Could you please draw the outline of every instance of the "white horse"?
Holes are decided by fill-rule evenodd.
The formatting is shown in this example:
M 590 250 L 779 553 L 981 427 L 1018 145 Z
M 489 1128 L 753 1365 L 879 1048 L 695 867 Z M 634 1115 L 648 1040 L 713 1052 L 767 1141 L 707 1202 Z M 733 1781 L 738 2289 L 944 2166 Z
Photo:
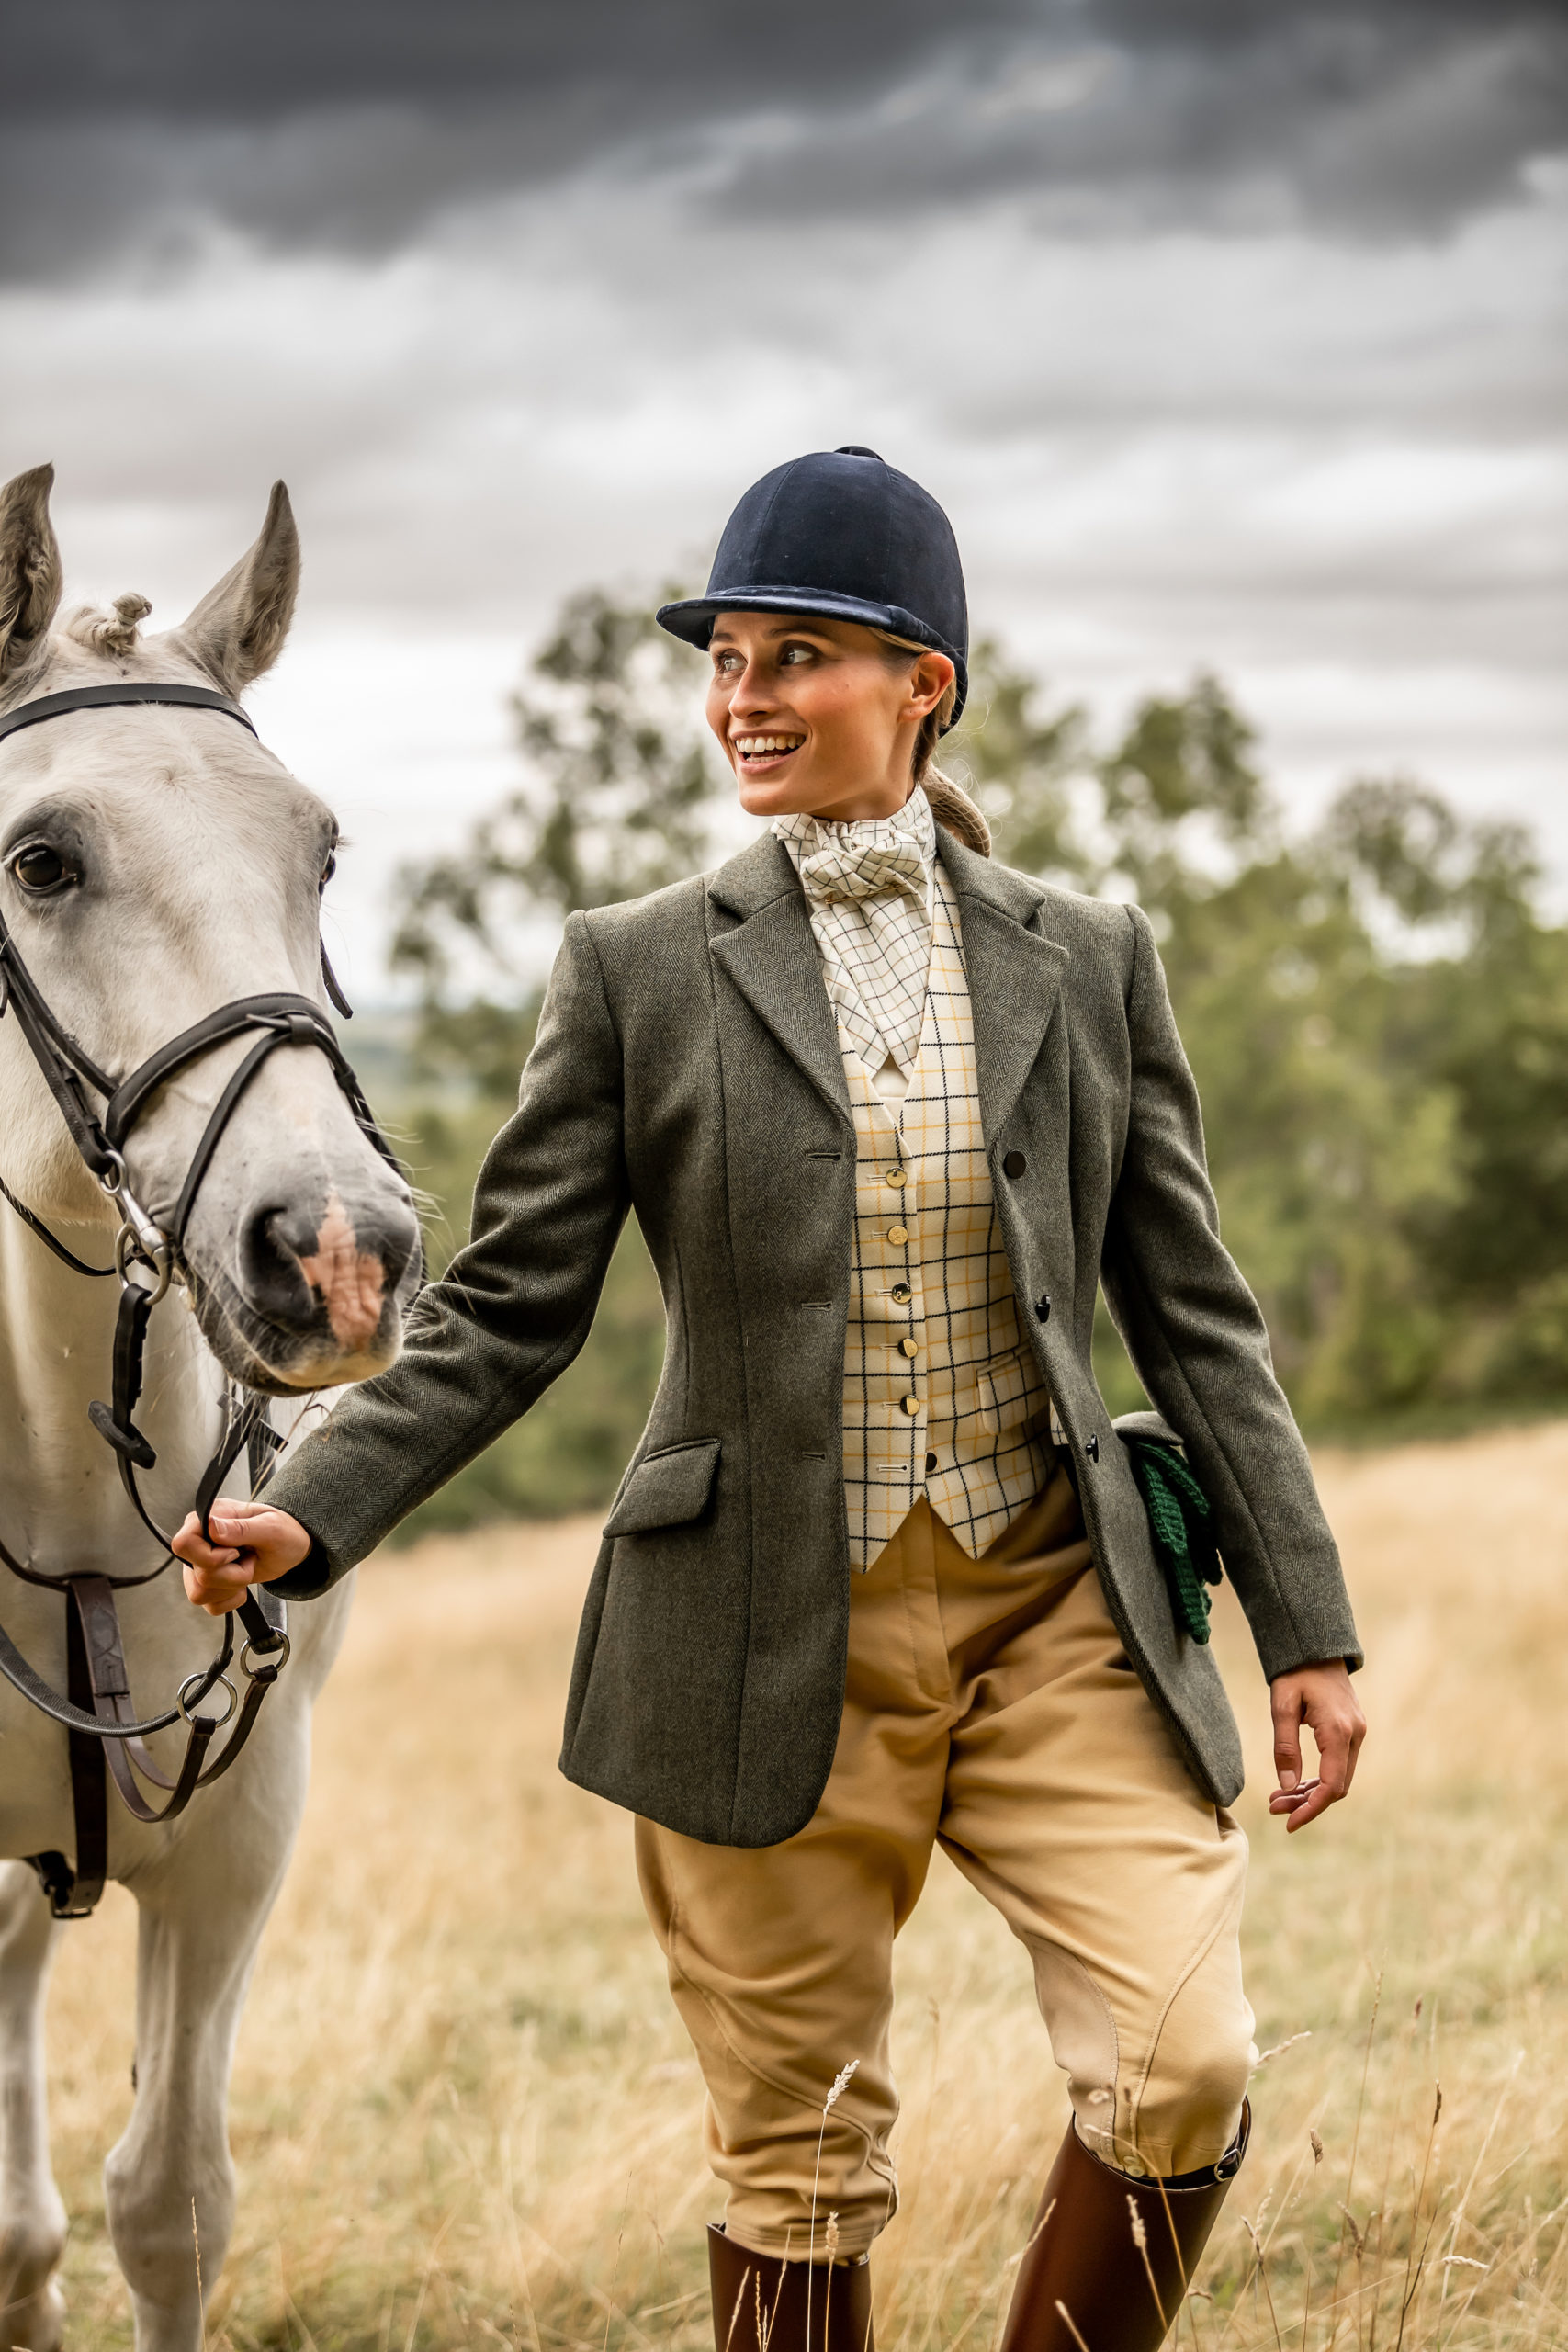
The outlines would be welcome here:
M 217 708 L 148 706 L 75 708 L 0 740 L 0 914 L 40 997 L 100 1069 L 118 1077 L 213 1009 L 263 990 L 320 995 L 319 897 L 337 837 L 333 816 L 232 717 Z M 192 2221 L 209 2287 L 228 2248 L 235 2198 L 225 2110 L 233 2041 L 258 1940 L 288 1862 L 307 1789 L 310 1711 L 343 1636 L 348 1584 L 294 1613 L 292 1653 L 235 1768 L 165 1827 L 140 1825 L 109 1792 L 108 1873 L 132 1890 L 140 1907 L 135 2109 L 105 2169 L 108 2225 L 133 2303 L 138 2352 L 196 2352 L 203 2334 Z M 377 1372 L 396 1357 L 403 1306 L 417 1280 L 417 1233 L 406 1187 L 366 1140 L 323 1051 L 299 1042 L 265 1057 L 237 1103 L 196 1197 L 170 1296 L 152 1312 L 139 1420 L 158 1458 L 141 1481 L 155 1520 L 177 1527 L 218 1441 L 225 1374 L 256 1390 L 297 1398 Z M 37 1572 L 136 1577 L 157 1566 L 161 1549 L 135 1515 L 87 1405 L 108 1396 L 118 1283 L 74 1274 L 0 1198 L 0 1544 Z M 84 608 L 55 630 L 62 568 L 48 513 L 48 468 L 0 490 L 0 718 L 39 697 L 107 683 L 183 684 L 234 696 L 277 659 L 291 616 L 299 570 L 297 533 L 280 484 L 254 548 L 175 631 L 141 641 L 142 598 L 119 597 L 112 616 Z M 0 1863 L 0 2345 L 49 2352 L 62 2340 L 62 2300 L 53 2280 L 67 2222 L 50 2165 L 41 2022 L 46 1974 L 59 1927 L 26 1860 Z M 82 1258 L 109 1263 L 120 1215 L 85 1164 L 22 1035 L 14 1003 L 0 1023 L 0 1181 Z M 75 1838 L 66 1733 L 0 1682 L 0 1857 L 73 1852 Z M 205 1051 L 160 1086 L 125 1143 L 127 1190 L 166 1228 L 208 1118 L 254 1034 Z M 212 1660 L 220 1629 L 185 1600 L 177 1566 L 119 1599 L 135 1712 L 162 1712 L 183 1679 Z M 66 1688 L 65 1600 L 0 1568 L 0 1626 L 56 1691 Z M 176 1726 L 147 1743 L 172 1771 L 186 1735 Z

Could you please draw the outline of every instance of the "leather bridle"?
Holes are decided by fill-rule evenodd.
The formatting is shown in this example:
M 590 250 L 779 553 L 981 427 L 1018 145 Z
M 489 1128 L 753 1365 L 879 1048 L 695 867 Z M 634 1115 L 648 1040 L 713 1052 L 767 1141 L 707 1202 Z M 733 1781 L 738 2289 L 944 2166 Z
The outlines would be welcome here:
M 169 1821 L 235 1760 L 289 1652 L 284 1603 L 259 1586 L 238 1610 L 247 1635 L 239 1664 L 249 1686 L 243 1704 L 227 1672 L 234 1650 L 233 1614 L 226 1615 L 220 1655 L 181 1684 L 174 1707 L 139 1721 L 131 1705 L 114 1600 L 115 1589 L 149 1583 L 171 1565 L 170 1534 L 150 1515 L 136 1479 L 157 1457 L 135 1422 L 149 1318 L 175 1279 L 185 1280 L 184 1242 L 193 1207 L 220 1141 L 252 1080 L 273 1052 L 298 1046 L 323 1052 L 361 1131 L 393 1169 L 398 1166 L 328 1020 L 313 999 L 281 990 L 234 1000 L 192 1023 L 118 1080 L 104 1069 L 66 1029 L 37 987 L 0 912 L 0 1017 L 11 1011 L 84 1161 L 121 1213 L 112 1266 L 96 1267 L 80 1259 L 0 1179 L 0 1195 L 67 1267 L 90 1279 L 118 1275 L 121 1289 L 114 1344 L 112 1403 L 91 1403 L 88 1418 L 117 1455 L 121 1480 L 139 1518 L 165 1551 L 156 1566 L 140 1576 L 48 1575 L 17 1559 L 0 1542 L 0 1562 L 23 1579 L 68 1596 L 69 1696 L 51 1689 L 0 1629 L 0 1671 L 28 1702 L 69 1731 L 77 1839 L 75 1870 L 58 1853 L 31 1857 L 58 1917 L 86 1917 L 101 1891 L 107 1866 L 106 1758 L 126 1805 L 143 1822 Z M 129 1138 L 160 1087 L 218 1046 L 247 1035 L 255 1037 L 210 1111 L 167 1223 L 158 1223 L 130 1190 L 125 1155 Z M 0 717 L 0 737 L 77 710 L 140 703 L 214 708 L 255 733 L 241 706 L 214 690 L 176 683 L 124 682 L 69 690 L 32 700 Z M 204 1525 L 220 1486 L 243 1450 L 248 1454 L 254 1489 L 284 1442 L 272 1428 L 265 1396 L 228 1381 L 223 1434 L 199 1482 L 194 1505 Z M 148 1754 L 144 1737 L 184 1719 L 190 1727 L 183 1762 L 171 1779 Z M 229 1712 L 216 1718 L 193 1712 L 220 1682 L 229 1693 Z M 352 1015 L 321 947 L 322 981 L 335 1008 Z M 131 1765 L 170 1796 L 152 1808 L 136 1785 Z M 209 1744 L 239 1711 L 219 1759 L 204 1769 Z

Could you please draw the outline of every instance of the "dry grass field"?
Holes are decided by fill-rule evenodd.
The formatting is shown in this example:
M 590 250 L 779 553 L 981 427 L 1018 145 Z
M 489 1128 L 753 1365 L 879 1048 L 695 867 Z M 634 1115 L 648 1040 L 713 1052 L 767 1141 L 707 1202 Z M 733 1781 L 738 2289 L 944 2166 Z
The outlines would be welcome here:
M 299 1854 L 265 1943 L 242 2038 L 232 2118 L 243 2193 L 237 2237 L 211 2310 L 210 2345 L 241 2352 L 448 2352 L 448 2347 L 692 2347 L 705 2337 L 701 2225 L 717 2211 L 697 2149 L 701 2091 L 638 1907 L 626 1817 L 565 1785 L 554 1769 L 564 1676 L 593 1528 L 581 1521 L 423 1545 L 367 1570 L 347 1648 L 321 1710 L 314 1787 Z M 1320 1462 L 1373 1662 L 1363 1684 L 1373 1728 L 1354 1804 L 1289 1845 L 1261 1810 L 1269 1758 L 1265 1696 L 1229 1599 L 1218 1635 L 1253 1758 L 1245 1817 L 1255 1845 L 1247 1950 L 1262 2048 L 1254 2148 L 1181 2330 L 1184 2344 L 1420 2350 L 1568 2346 L 1568 1426 Z M 903 2209 L 879 2250 L 878 2335 L 886 2352 L 989 2346 L 1064 2107 L 1020 1950 L 942 1860 L 900 1951 Z M 104 2233 L 97 2169 L 130 2102 L 132 1905 L 115 1890 L 95 1924 L 69 1928 L 51 2001 L 58 2167 L 74 2224 L 67 2273 L 75 2352 L 130 2345 L 125 2304 Z M 823 2087 L 849 2056 L 823 2052 Z

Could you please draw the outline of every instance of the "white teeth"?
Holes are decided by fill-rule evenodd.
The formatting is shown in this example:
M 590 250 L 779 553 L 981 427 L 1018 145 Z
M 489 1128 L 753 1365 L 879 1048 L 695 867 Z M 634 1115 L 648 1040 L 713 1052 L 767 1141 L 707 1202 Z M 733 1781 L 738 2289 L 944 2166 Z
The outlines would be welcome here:
M 752 738 L 736 739 L 736 750 L 743 756 L 756 756 L 769 753 L 788 752 L 797 747 L 804 739 L 799 737 L 788 737 L 763 736 Z

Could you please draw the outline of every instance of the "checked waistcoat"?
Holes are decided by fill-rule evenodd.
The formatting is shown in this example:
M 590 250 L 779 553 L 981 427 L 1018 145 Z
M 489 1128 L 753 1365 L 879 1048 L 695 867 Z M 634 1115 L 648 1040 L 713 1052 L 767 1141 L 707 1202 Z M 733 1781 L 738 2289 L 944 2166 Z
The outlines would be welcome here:
M 856 1209 L 845 1362 L 843 1442 L 851 1558 L 857 1569 L 869 1567 L 922 1493 L 971 1557 L 979 1556 L 1040 1488 L 1045 1477 L 1049 1397 L 1020 1329 L 1009 1267 L 996 1215 L 981 1125 L 970 1003 L 955 899 L 940 864 L 934 875 L 931 964 L 919 1048 L 902 1102 L 885 1102 L 840 1016 L 840 1041 L 856 1135 Z

